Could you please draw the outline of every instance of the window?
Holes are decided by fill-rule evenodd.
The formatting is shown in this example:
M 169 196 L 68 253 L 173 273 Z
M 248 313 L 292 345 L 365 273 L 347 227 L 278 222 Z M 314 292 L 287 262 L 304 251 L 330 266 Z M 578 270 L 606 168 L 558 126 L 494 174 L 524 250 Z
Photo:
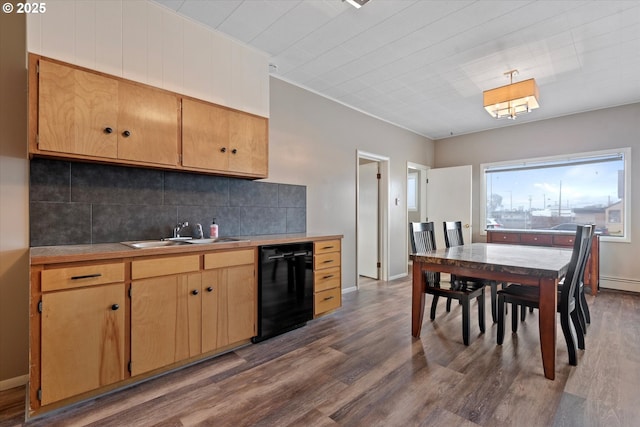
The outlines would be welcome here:
M 418 178 L 418 174 L 412 172 L 408 174 L 407 191 L 407 207 L 409 211 L 417 211 L 418 209 L 417 205 L 418 195 L 418 184 L 417 186 Z
M 481 221 L 487 225 L 483 228 L 536 229 L 575 230 L 576 224 L 595 223 L 597 232 L 611 241 L 629 241 L 630 171 L 630 148 L 604 151 L 488 164 L 481 164 L 481 207 Z

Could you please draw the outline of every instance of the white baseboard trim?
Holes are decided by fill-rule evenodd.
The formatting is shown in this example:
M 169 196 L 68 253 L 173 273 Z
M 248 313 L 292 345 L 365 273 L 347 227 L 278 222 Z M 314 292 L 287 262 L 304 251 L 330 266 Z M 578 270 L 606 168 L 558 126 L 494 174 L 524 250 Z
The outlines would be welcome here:
M 28 375 L 23 375 L 21 376 L 12 378 L 5 380 L 0 381 L 0 391 L 3 391 L 27 384 L 28 380 Z
M 633 292 L 640 293 L 640 280 L 629 279 L 616 277 L 600 276 L 600 288 L 612 289 Z
M 408 274 L 409 273 L 405 273 L 407 272 L 392 276 L 389 277 L 389 281 L 390 281 L 403 278 L 408 276 Z
M 352 287 L 344 288 L 342 289 L 341 293 L 343 294 L 356 291 L 358 290 L 356 286 L 350 286 Z

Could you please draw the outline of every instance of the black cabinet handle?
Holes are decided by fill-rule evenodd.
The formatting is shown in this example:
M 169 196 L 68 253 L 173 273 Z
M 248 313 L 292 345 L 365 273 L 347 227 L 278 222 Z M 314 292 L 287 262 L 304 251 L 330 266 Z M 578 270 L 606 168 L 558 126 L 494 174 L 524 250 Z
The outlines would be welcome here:
M 110 134 L 114 131 L 113 130 L 111 127 L 106 127 L 104 130 L 105 133 Z
M 112 310 L 115 311 L 119 309 L 119 305 L 117 304 L 113 304 L 111 307 Z
M 322 278 L 325 279 L 326 279 L 334 277 L 334 275 L 327 275 Z
M 223 153 L 227 152 L 226 151 L 226 147 L 223 147 L 219 150 Z
M 322 263 L 331 263 L 334 261 L 332 260 L 326 260 Z
M 231 154 L 236 154 L 238 150 L 234 148 L 231 152 L 233 153 Z
M 97 274 L 92 274 L 76 276 L 71 277 L 71 280 L 77 280 L 90 278 L 94 278 L 101 277 L 101 274 L 99 273 L 95 273 Z
M 330 297 L 326 297 L 325 296 L 324 301 L 326 301 L 330 300 L 334 298 L 334 296 L 328 296 Z
M 209 288 L 208 286 L 206 290 L 209 292 L 212 292 L 213 291 L 213 287 L 209 286 Z
M 198 295 L 199 293 L 200 292 L 196 289 L 195 289 L 191 292 L 193 296 L 194 295 Z
M 126 130 L 121 134 L 125 137 L 129 137 L 131 134 L 132 133 L 128 130 Z

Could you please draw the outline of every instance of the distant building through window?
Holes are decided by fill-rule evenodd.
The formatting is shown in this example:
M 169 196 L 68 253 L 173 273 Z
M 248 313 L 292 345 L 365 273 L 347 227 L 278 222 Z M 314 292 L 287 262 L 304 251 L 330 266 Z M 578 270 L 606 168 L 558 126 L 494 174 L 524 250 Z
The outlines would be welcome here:
M 629 205 L 627 185 L 630 156 L 630 148 L 546 158 L 530 159 L 481 165 L 481 202 L 484 207 L 481 211 L 482 220 L 487 228 L 575 230 L 577 224 L 594 223 L 598 232 L 605 236 L 628 239 L 627 215 L 625 207 Z

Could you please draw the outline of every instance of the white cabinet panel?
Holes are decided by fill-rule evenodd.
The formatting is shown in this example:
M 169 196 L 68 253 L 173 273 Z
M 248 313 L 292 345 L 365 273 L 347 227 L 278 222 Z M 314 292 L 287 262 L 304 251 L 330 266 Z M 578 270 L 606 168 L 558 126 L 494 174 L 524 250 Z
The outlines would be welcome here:
M 211 31 L 200 25 L 184 25 L 184 32 L 183 64 L 184 76 L 184 94 L 198 98 L 207 97 L 212 93 L 213 79 L 214 78 L 211 72 L 213 60 L 212 53 L 210 48 L 212 41 L 212 35 Z
M 94 2 L 77 2 L 75 5 L 75 59 L 74 63 L 81 66 L 93 69 L 96 67 L 96 53 L 95 30 L 96 8 Z
M 147 3 L 143 1 L 127 1 L 122 4 L 122 76 L 125 78 L 144 83 L 148 83 L 147 66 L 148 49 L 147 44 L 148 23 L 147 10 Z
M 256 51 L 234 44 L 232 51 L 232 78 L 231 83 L 234 108 L 265 116 L 268 116 L 268 106 L 261 102 L 257 102 L 260 98 L 259 94 L 264 94 L 264 86 L 268 87 L 268 60 L 266 56 Z
M 75 63 L 75 1 L 58 1 L 47 5 L 47 10 L 45 14 L 42 14 L 41 37 L 41 50 L 43 54 L 68 62 Z
M 115 75 L 122 76 L 122 23 L 123 19 L 122 14 L 122 0 L 102 0 L 95 2 L 95 28 L 96 50 L 96 69 L 103 72 Z
M 163 15 L 169 12 L 155 4 L 147 3 L 147 35 L 146 33 L 147 46 L 146 53 L 139 52 L 137 53 L 143 56 L 146 54 L 147 67 L 147 84 L 159 87 L 163 87 L 163 40 L 162 36 L 163 28 Z
M 213 61 L 213 65 L 211 75 L 213 85 L 209 100 L 220 105 L 230 106 L 232 96 L 231 81 L 232 77 L 231 56 L 233 42 L 229 39 L 215 32 L 212 37 L 212 43 L 210 49 L 212 53 Z
M 174 14 L 166 12 L 162 18 L 162 59 L 163 81 L 163 88 L 172 91 L 181 92 L 183 87 L 183 44 L 184 37 L 183 33 L 184 19 Z
M 41 28 L 42 14 L 27 14 L 27 50 L 32 53 L 41 54 Z

